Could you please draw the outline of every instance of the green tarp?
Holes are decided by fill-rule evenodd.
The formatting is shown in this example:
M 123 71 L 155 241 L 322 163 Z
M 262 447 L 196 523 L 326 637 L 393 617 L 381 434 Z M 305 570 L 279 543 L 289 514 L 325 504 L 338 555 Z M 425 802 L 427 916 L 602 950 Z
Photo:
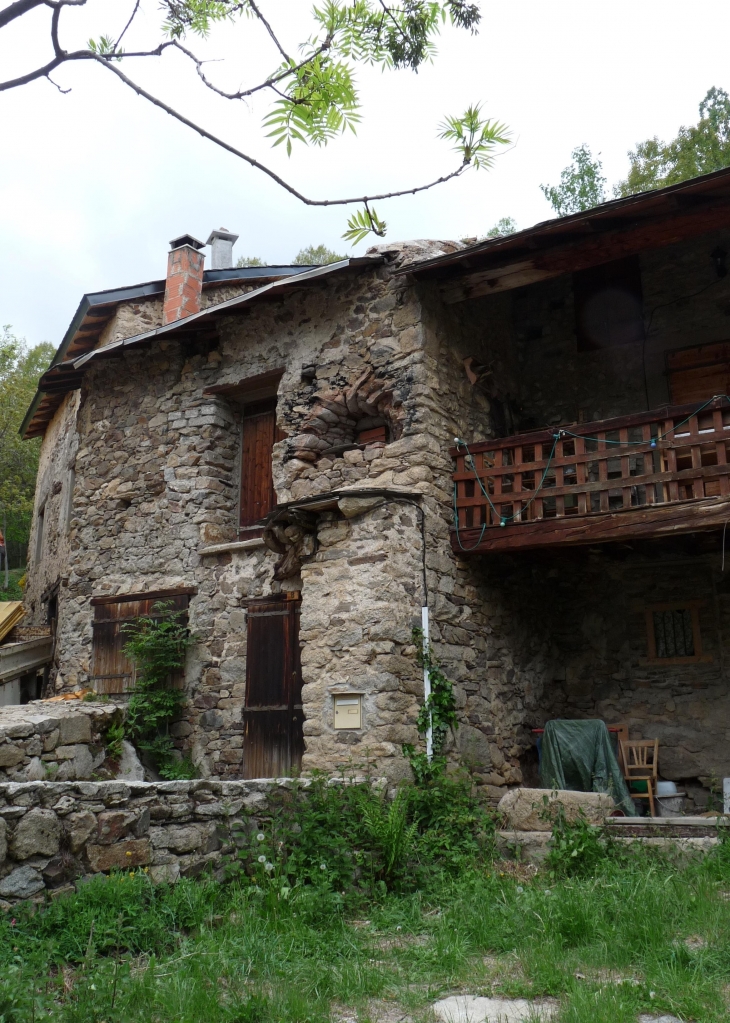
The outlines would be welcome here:
M 619 807 L 628 815 L 635 816 L 635 811 L 627 786 L 612 748 L 610 736 L 604 720 L 552 720 L 547 722 L 542 739 L 540 770 L 542 788 L 610 793 Z

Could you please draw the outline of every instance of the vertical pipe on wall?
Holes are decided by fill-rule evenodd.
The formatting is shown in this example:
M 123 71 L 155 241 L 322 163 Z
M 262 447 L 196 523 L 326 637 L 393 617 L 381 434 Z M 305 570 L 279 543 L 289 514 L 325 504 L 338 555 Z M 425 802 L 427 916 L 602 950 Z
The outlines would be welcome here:
M 424 664 L 423 673 L 424 695 L 424 700 L 427 704 L 431 694 L 430 676 L 428 666 L 429 642 L 429 611 L 428 606 L 422 606 L 422 633 Z M 433 754 L 433 733 L 431 715 L 429 712 L 429 723 L 426 734 L 426 749 L 428 761 L 431 761 Z

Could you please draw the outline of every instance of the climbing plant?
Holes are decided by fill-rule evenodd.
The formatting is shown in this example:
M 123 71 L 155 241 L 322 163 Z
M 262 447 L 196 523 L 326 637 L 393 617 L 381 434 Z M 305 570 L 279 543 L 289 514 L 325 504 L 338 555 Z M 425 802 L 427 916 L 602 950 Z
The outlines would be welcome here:
M 444 674 L 430 646 L 425 647 L 422 629 L 414 628 L 412 634 L 419 666 L 428 671 L 430 682 L 430 692 L 420 709 L 417 722 L 418 733 L 425 738 L 431 727 L 433 756 L 429 759 L 425 751 L 416 749 L 413 744 L 404 744 L 402 748 L 404 754 L 408 759 L 417 784 L 425 784 L 433 780 L 444 771 L 447 762 L 443 752 L 448 734 L 458 728 L 453 684 Z
M 127 721 L 130 736 L 142 750 L 150 753 L 162 777 L 169 779 L 195 777 L 194 767 L 189 758 L 178 760 L 168 727 L 179 715 L 185 700 L 185 693 L 175 685 L 174 675 L 184 664 L 187 649 L 195 641 L 183 619 L 184 612 L 174 610 L 172 602 L 159 601 L 153 605 L 151 615 L 142 617 L 121 627 L 128 638 L 123 651 L 133 661 L 136 671 L 135 687 L 129 701 Z

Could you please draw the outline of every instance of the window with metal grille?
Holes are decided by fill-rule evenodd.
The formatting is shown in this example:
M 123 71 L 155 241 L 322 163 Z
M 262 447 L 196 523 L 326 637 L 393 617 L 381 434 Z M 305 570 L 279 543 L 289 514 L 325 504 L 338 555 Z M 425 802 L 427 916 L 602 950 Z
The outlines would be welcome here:
M 645 608 L 648 658 L 648 662 L 660 662 L 665 664 L 712 660 L 712 658 L 703 654 L 700 628 L 699 609 L 701 602 L 689 601 L 682 604 L 657 604 Z
M 652 612 L 656 650 L 656 656 L 660 658 L 681 657 L 690 657 L 695 655 L 691 610 L 686 608 L 672 610 L 658 611 Z

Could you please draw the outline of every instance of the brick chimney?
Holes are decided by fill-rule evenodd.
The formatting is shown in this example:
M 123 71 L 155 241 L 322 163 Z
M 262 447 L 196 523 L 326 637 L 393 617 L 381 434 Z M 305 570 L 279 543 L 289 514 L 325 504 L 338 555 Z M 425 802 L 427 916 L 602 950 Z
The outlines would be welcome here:
M 204 255 L 201 251 L 205 244 L 188 234 L 186 234 L 170 241 L 171 250 L 168 256 L 168 265 L 163 308 L 163 323 L 167 324 L 200 311 L 203 279 Z
M 215 270 L 233 268 L 233 247 L 239 236 L 230 232 L 225 228 L 222 227 L 218 230 L 212 231 L 208 239 L 207 244 L 211 246 L 211 269 Z

